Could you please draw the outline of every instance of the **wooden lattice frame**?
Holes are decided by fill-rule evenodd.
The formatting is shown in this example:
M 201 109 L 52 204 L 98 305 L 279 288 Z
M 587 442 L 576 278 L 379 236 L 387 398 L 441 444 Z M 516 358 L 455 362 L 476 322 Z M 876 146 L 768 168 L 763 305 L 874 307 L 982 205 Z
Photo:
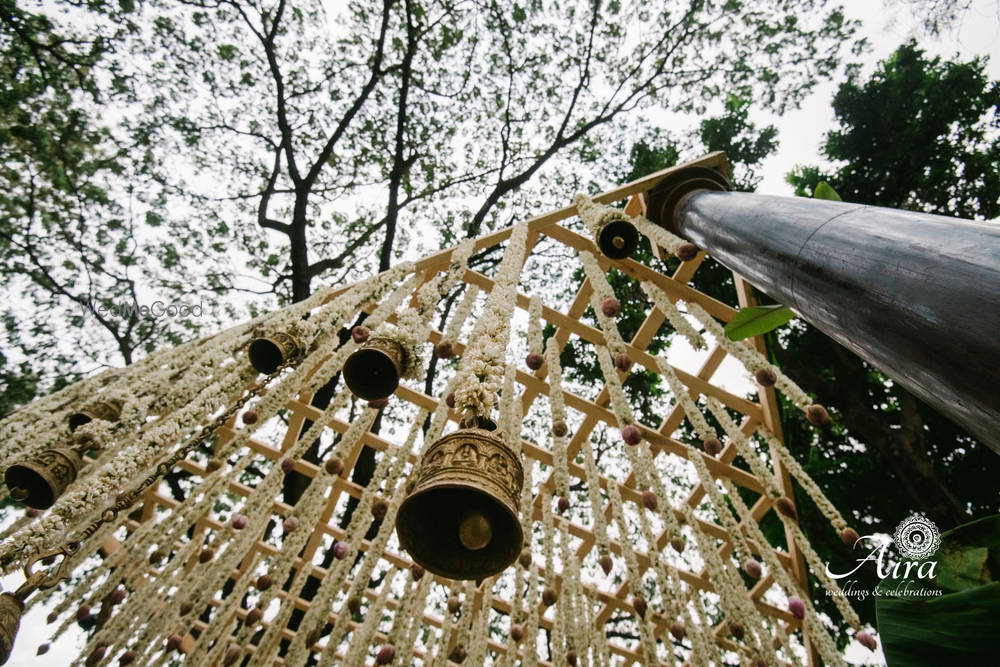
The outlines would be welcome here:
M 629 259 L 614 262 L 598 254 L 592 241 L 558 224 L 576 215 L 575 207 L 564 207 L 530 219 L 526 258 L 542 234 L 575 250 L 594 250 L 606 270 L 612 263 L 620 272 L 657 285 L 672 299 L 696 302 L 713 316 L 728 323 L 737 310 L 692 288 L 687 283 L 706 257 L 683 263 L 673 275 L 665 275 Z M 782 440 L 782 433 L 774 388 L 758 387 L 758 403 L 732 394 L 710 382 L 728 354 L 717 344 L 696 374 L 674 369 L 683 383 L 696 393 L 713 397 L 743 416 L 742 432 L 749 437 L 761 423 Z M 325 508 L 304 551 L 293 566 L 297 572 L 305 561 L 312 566 L 311 577 L 323 578 L 327 570 L 311 563 L 325 536 L 341 539 L 344 531 L 330 520 L 343 493 L 360 498 L 364 489 L 348 479 L 364 445 L 382 452 L 394 443 L 368 431 L 345 459 L 345 470 L 335 481 Z M 606 386 L 594 401 L 566 391 L 566 406 L 584 414 L 584 421 L 568 442 L 569 475 L 587 482 L 584 468 L 573 461 L 582 443 L 601 422 L 617 427 Z M 709 167 L 729 175 L 724 153 L 717 152 L 685 165 L 667 169 L 593 197 L 597 203 L 611 203 L 628 199 L 627 214 L 644 214 L 648 191 L 673 171 L 689 166 Z M 585 279 L 566 314 L 543 306 L 542 319 L 556 327 L 555 340 L 561 349 L 573 334 L 592 344 L 606 344 L 601 331 L 580 321 L 590 302 L 591 284 Z M 311 405 L 312 395 L 302 394 L 287 403 L 288 426 L 279 449 L 252 437 L 247 444 L 254 453 L 277 462 L 297 442 L 307 421 L 317 419 L 322 411 Z M 760 495 L 750 509 L 758 523 L 773 506 L 756 477 L 731 464 L 738 453 L 730 442 L 717 458 L 701 454 L 714 479 L 724 477 Z M 763 602 L 763 595 L 776 583 L 768 571 L 750 591 L 757 608 L 790 631 L 801 629 L 810 666 L 820 662 L 800 621 L 792 613 Z M 672 455 L 687 459 L 689 448 L 670 437 L 685 417 L 678 403 L 659 427 L 644 429 L 654 455 Z M 633 360 L 650 369 L 657 367 L 652 357 L 645 351 L 666 317 L 654 307 L 626 348 Z M 539 396 L 548 394 L 547 366 L 531 374 L 518 369 L 516 380 L 521 385 L 524 414 Z M 601 605 L 595 620 L 600 628 L 617 611 L 631 613 L 625 581 L 611 594 L 598 591 L 596 596 Z M 785 531 L 789 552 L 775 551 L 782 564 L 804 591 L 808 589 L 805 562 L 791 534 Z M 158 506 L 172 510 L 179 502 L 157 490 L 146 494 L 140 520 L 130 519 L 124 524 L 131 529 L 154 516 Z M 451 264 L 452 247 L 416 262 L 426 281 Z M 433 413 L 440 400 L 401 384 L 395 396 Z M 726 528 L 700 519 L 699 526 L 710 537 L 720 541 L 719 553 L 726 558 L 734 551 Z M 596 545 L 592 530 L 571 522 L 568 533 L 582 541 L 577 553 L 581 561 Z M 682 581 L 701 590 L 714 590 L 706 571 L 693 572 L 678 568 Z M 552 467 L 552 453 L 524 439 L 521 446 L 524 456 Z M 643 664 L 641 651 L 610 642 L 611 653 L 625 660 L 622 665 Z M 738 275 L 733 274 L 740 307 L 755 305 L 754 289 Z M 787 497 L 794 498 L 790 476 L 775 456 L 771 461 L 780 488 Z M 477 238 L 476 250 L 498 245 L 510 237 L 511 227 Z M 619 486 L 623 501 L 642 505 L 632 475 Z M 487 292 L 493 288 L 492 279 L 468 269 L 462 280 Z M 737 646 L 727 638 L 728 628 L 724 620 L 713 630 L 716 644 L 733 650 Z M 386 562 L 403 568 L 412 563 L 403 555 L 386 551 L 381 556 Z M 230 441 L 236 433 L 235 418 L 219 431 L 219 447 Z M 220 524 L 207 514 L 196 523 L 195 532 L 220 529 Z M 706 493 L 699 482 L 685 501 L 696 508 Z M 204 465 L 183 460 L 180 467 L 193 475 L 206 476 Z M 494 595 L 491 606 L 506 615 L 512 610 L 510 601 Z M 319 470 L 315 465 L 299 460 L 296 471 L 313 478 Z M 670 620 L 658 615 L 652 624 L 658 637 L 668 629 Z M 246 498 L 254 489 L 233 481 L 228 490 Z M 231 573 L 234 580 L 239 578 L 252 561 L 253 551 L 246 553 L 241 568 Z M 640 569 L 644 572 L 651 566 L 650 553 L 636 552 Z M 541 521 L 543 493 L 538 494 L 533 505 L 534 520 Z M 443 620 L 424 611 L 422 620 L 427 625 L 440 628 Z M 119 543 L 112 537 L 101 548 L 106 557 L 119 548 Z M 350 423 L 334 418 L 328 427 L 344 434 Z M 268 554 L 276 553 L 275 547 L 258 539 L 254 548 Z M 286 516 L 293 508 L 275 499 L 273 511 Z M 664 533 L 657 538 L 656 554 L 666 548 L 669 537 Z M 501 655 L 508 645 L 489 640 L 489 649 Z M 529 297 L 518 293 L 517 307 L 528 310 Z M 454 648 L 458 630 L 453 626 L 446 650 Z M 552 629 L 552 620 L 540 614 L 540 628 Z M 540 485 L 554 491 L 554 472 Z M 480 607 L 483 590 L 479 586 L 472 605 Z M 285 627 L 278 639 L 291 639 L 295 632 Z M 763 337 L 752 340 L 758 351 L 765 352 Z M 621 543 L 611 540 L 611 551 L 621 556 Z M 429 342 L 438 343 L 443 334 L 432 330 Z M 295 606 L 304 612 L 310 603 L 299 598 Z M 187 634 L 184 649 L 189 650 L 195 639 Z M 603 487 L 615 482 L 603 476 L 598 483 Z M 192 628 L 199 633 L 206 625 L 199 620 Z M 749 541 L 752 550 L 759 555 L 761 545 Z M 609 519 L 613 513 L 609 504 L 602 509 Z M 388 609 L 394 609 L 399 601 L 389 598 Z M 555 513 L 555 526 L 567 520 Z M 461 355 L 465 346 L 455 345 L 455 353 Z M 452 411 L 449 418 L 457 423 L 459 415 Z M 365 595 L 374 600 L 376 593 L 369 589 Z M 562 583 L 560 573 L 556 573 L 556 587 Z M 538 660 L 543 667 L 552 667 L 550 662 Z M 246 610 L 238 610 L 237 617 L 245 617 Z M 416 463 L 416 456 L 410 452 L 410 463 Z M 674 508 L 675 515 L 683 520 L 681 511 Z M 380 632 L 375 641 L 386 639 Z

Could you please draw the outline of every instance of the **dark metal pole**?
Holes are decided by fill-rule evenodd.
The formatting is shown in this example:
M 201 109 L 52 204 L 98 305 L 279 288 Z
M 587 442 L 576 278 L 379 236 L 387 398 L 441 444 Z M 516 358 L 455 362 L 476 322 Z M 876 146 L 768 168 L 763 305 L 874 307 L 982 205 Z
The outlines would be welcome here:
M 1000 225 L 890 209 L 819 200 L 700 190 L 676 198 L 660 221 L 779 302 L 793 308 L 807 321 L 854 352 L 1000 453 Z

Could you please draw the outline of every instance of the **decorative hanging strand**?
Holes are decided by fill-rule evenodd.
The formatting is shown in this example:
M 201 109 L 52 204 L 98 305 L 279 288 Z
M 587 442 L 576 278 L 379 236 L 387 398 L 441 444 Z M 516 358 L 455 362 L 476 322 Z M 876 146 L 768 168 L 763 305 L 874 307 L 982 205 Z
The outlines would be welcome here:
M 454 393 L 456 407 L 467 420 L 477 416 L 489 416 L 497 402 L 497 393 L 501 386 L 505 363 L 505 352 L 509 343 L 510 331 L 509 323 L 516 303 L 517 287 L 524 260 L 528 228 L 525 222 L 514 225 L 507 248 L 498 268 L 494 286 L 487 300 L 482 316 L 477 322 L 462 360 L 459 371 L 460 381 Z

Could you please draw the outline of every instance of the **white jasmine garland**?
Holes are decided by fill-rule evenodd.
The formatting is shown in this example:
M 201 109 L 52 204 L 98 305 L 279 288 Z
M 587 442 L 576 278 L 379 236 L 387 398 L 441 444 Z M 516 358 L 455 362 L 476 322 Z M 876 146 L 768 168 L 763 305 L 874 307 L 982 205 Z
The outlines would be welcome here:
M 764 356 L 750 345 L 748 341 L 737 342 L 729 339 L 725 334 L 724 328 L 698 304 L 691 302 L 688 306 L 688 310 L 706 329 L 727 352 L 741 362 L 748 371 L 752 374 L 761 369 L 769 369 L 773 371 L 777 379 L 775 386 L 783 393 L 798 407 L 803 410 L 812 403 L 812 399 L 779 369 L 771 364 Z
M 528 315 L 528 330 L 527 334 L 528 342 L 528 349 L 529 353 L 541 354 L 544 346 L 542 326 L 542 303 L 541 298 L 537 295 L 530 296 Z
M 739 453 L 749 465 L 755 477 L 761 482 L 768 494 L 774 498 L 784 495 L 777 482 L 773 473 L 761 457 L 750 445 L 748 440 L 729 415 L 725 408 L 717 399 L 709 397 L 707 401 L 709 408 L 720 424 Z
M 815 481 L 807 473 L 779 439 L 764 426 L 760 425 L 756 430 L 767 443 L 772 455 L 776 456 L 784 467 L 799 483 L 830 522 L 833 528 L 839 533 L 848 527 L 842 516 L 825 495 Z
M 528 575 L 527 607 L 528 611 L 524 627 L 523 653 L 520 667 L 538 667 L 538 653 L 536 649 L 539 629 L 538 578 L 538 564 L 532 563 Z
M 675 254 L 681 245 L 688 242 L 675 235 L 663 227 L 653 223 L 643 216 L 636 216 L 631 219 L 632 224 L 636 227 L 638 231 L 648 238 L 656 245 L 662 248 L 671 254 Z
M 595 542 L 599 556 L 610 555 L 610 545 L 607 532 L 607 526 L 603 502 L 600 492 L 599 482 L 600 478 L 593 452 L 589 439 L 583 439 L 581 443 L 581 454 L 583 455 L 586 474 L 586 482 L 594 524 Z M 615 482 L 609 481 L 609 486 Z
M 606 345 L 614 357 L 626 353 L 626 345 L 619 332 L 615 319 L 604 314 L 602 305 L 606 299 L 615 298 L 607 279 L 607 275 L 602 271 L 596 258 L 589 251 L 580 251 L 579 257 L 593 289 L 590 298 L 591 306 L 605 338 Z
M 608 349 L 602 346 L 596 346 L 596 351 L 599 364 L 605 379 L 612 410 L 617 420 L 619 429 L 623 429 L 625 426 L 635 424 L 635 419 L 631 407 L 620 380 L 615 366 Z
M 681 312 L 660 287 L 651 282 L 642 282 L 641 285 L 644 292 L 650 299 L 654 306 L 664 314 L 668 321 L 678 333 L 684 336 L 695 350 L 707 349 L 707 344 L 701 335 Z
M 542 497 L 542 501 L 543 535 L 542 535 L 545 570 L 544 577 L 544 582 L 546 587 L 554 587 L 555 581 L 554 545 L 555 539 L 554 516 L 552 508 L 552 493 L 547 488 L 541 491 Z
M 468 285 L 462 299 L 449 320 L 441 342 L 454 346 L 459 343 L 462 329 L 472 312 L 479 294 L 481 290 L 478 285 Z
M 477 322 L 459 368 L 460 383 L 454 393 L 457 408 L 467 420 L 477 415 L 489 416 L 496 405 L 498 392 L 501 387 L 505 363 L 505 352 L 509 343 L 510 321 L 516 304 L 517 288 L 524 259 L 528 226 L 523 222 L 514 226 L 509 242 L 499 266 L 493 289 L 488 298 L 482 316 Z
M 548 366 L 550 386 L 549 395 L 551 410 L 551 419 L 553 427 L 558 422 L 566 423 L 566 409 L 562 386 L 562 370 L 559 358 L 559 352 L 553 337 L 545 352 L 546 362 Z M 558 435 L 552 431 L 556 494 L 563 497 L 568 497 L 569 493 L 570 480 L 568 468 L 567 439 L 565 435 Z

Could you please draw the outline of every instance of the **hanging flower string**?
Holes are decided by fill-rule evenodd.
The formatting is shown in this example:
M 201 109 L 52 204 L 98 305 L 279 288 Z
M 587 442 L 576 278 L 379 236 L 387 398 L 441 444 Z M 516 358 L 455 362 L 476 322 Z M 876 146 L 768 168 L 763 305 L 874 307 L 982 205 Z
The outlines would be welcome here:
M 524 260 L 528 228 L 525 222 L 514 225 L 509 242 L 499 266 L 493 289 L 488 297 L 482 316 L 477 322 L 460 365 L 459 374 L 461 380 L 455 392 L 456 407 L 467 420 L 478 416 L 489 416 L 496 405 L 498 391 L 501 387 L 505 363 L 505 355 L 510 335 L 510 321 L 516 304 L 517 288 Z
M 548 366 L 550 387 L 549 392 L 549 397 L 551 409 L 551 430 L 553 442 L 553 453 L 555 476 L 555 494 L 560 497 L 560 503 L 569 504 L 569 486 L 570 482 L 567 455 L 567 438 L 568 430 L 566 409 L 562 386 L 562 370 L 559 358 L 559 353 L 553 337 L 545 351 L 545 358 Z

